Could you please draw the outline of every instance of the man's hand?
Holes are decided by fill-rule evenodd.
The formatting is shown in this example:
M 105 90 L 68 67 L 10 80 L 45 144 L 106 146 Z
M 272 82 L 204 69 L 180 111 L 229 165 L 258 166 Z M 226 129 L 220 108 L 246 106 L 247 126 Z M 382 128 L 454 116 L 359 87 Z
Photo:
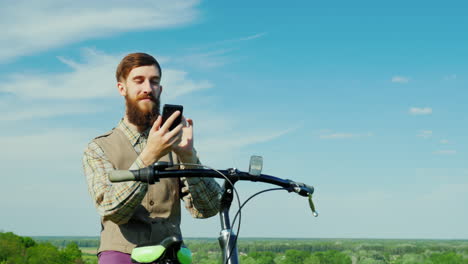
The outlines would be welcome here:
M 178 155 L 181 162 L 186 163 L 196 163 L 197 159 L 196 154 L 194 149 L 193 130 L 193 119 L 187 119 L 186 120 L 184 116 L 182 122 L 184 125 L 182 128 L 182 136 L 180 142 L 173 147 L 174 152 Z
M 176 111 L 167 119 L 165 123 L 161 126 L 162 121 L 162 117 L 160 115 L 157 119 L 150 130 L 148 137 L 146 146 L 141 153 L 140 157 L 144 164 L 148 166 L 154 163 L 174 149 L 174 146 L 178 145 L 181 141 L 182 137 L 182 126 L 184 125 L 180 124 L 171 131 L 168 130 L 176 118 L 181 114 L 180 111 Z

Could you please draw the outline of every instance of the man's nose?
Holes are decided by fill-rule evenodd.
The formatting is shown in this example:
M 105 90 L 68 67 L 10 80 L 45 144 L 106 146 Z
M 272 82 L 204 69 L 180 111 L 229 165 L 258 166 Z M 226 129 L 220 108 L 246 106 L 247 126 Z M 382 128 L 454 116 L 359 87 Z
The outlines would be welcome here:
M 151 93 L 152 91 L 152 86 L 150 82 L 149 81 L 145 81 L 142 86 L 142 91 L 145 93 Z

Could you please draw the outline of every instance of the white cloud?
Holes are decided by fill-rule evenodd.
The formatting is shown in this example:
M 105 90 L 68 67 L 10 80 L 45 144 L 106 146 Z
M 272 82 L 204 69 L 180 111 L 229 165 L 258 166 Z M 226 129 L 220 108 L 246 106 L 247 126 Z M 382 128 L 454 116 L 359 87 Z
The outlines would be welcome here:
M 323 139 L 345 139 L 356 138 L 369 137 L 373 136 L 373 133 L 360 134 L 346 133 L 340 133 L 338 132 L 334 133 L 333 132 L 329 133 L 320 135 L 320 138 Z
M 11 121 L 28 120 L 48 118 L 60 116 L 67 116 L 73 114 L 87 114 L 94 113 L 108 109 L 106 107 L 82 103 L 55 103 L 51 104 L 43 103 L 45 104 L 28 105 L 28 107 L 21 107 L 10 104 L 5 107 L 8 111 L 8 115 L 0 115 L 0 121 Z
M 419 137 L 426 138 L 426 139 L 432 137 L 433 133 L 431 130 L 422 130 L 417 136 Z
M 237 40 L 239 41 L 244 41 L 251 40 L 263 37 L 264 36 L 268 33 L 265 32 L 261 32 L 263 33 L 260 33 L 246 37 L 244 37 Z
M 457 153 L 457 151 L 455 150 L 437 150 L 439 151 L 434 151 L 433 154 L 440 155 L 453 155 Z
M 412 107 L 409 109 L 409 113 L 413 115 L 427 115 L 432 114 L 432 108 L 428 107 L 420 108 L 416 107 Z
M 409 77 L 399 76 L 393 76 L 391 80 L 394 83 L 407 83 L 411 80 L 410 79 Z
M 108 104 L 101 102 L 94 102 L 89 99 L 102 99 L 119 97 L 116 87 L 115 69 L 121 59 L 125 55 L 112 55 L 91 49 L 83 49 L 79 62 L 71 59 L 61 57 L 57 59 L 70 71 L 58 73 L 39 73 L 17 72 L 0 78 L 1 82 L 10 84 L 0 87 L 0 92 L 9 93 L 9 98 L 4 97 L 0 103 L 0 110 L 5 110 L 9 114 L 0 116 L 0 121 L 12 121 L 63 116 L 67 116 L 71 114 L 80 114 L 93 113 L 110 109 Z M 187 72 L 170 68 L 164 69 L 162 83 L 164 87 L 163 92 L 165 98 L 170 99 L 189 94 L 199 90 L 212 88 L 213 84 L 206 80 L 194 80 L 189 78 Z M 171 58 L 156 56 L 162 64 Z
M 118 96 L 116 88 L 115 73 L 115 69 L 123 55 L 116 56 L 107 54 L 91 49 L 83 49 L 83 63 L 60 57 L 58 58 L 62 63 L 70 68 L 71 72 L 59 73 L 45 73 L 41 74 L 23 73 L 15 73 L 5 77 L 5 81 L 11 85 L 0 87 L 0 91 L 11 93 L 21 98 L 42 99 L 51 99 L 55 100 L 66 99 L 86 99 L 99 98 L 113 96 Z M 197 90 L 211 88 L 213 85 L 208 81 L 196 81 L 187 78 L 187 72 L 173 69 L 165 69 L 162 82 L 165 89 L 170 90 L 169 94 L 172 98 L 186 94 Z M 21 90 L 16 88 L 21 86 Z M 163 61 L 168 58 L 162 58 Z
M 256 39 L 264 37 L 266 34 L 267 36 L 267 32 L 261 32 L 263 33 L 258 33 L 253 35 L 231 39 L 223 40 L 205 44 L 201 46 L 192 48 L 191 50 L 199 50 L 208 48 L 221 45 L 225 45 L 229 44 L 236 43 L 253 40 Z
M 191 52 L 190 55 L 183 56 L 179 58 L 174 59 L 173 61 L 181 65 L 204 69 L 210 69 L 219 67 L 224 65 L 233 60 L 227 56 L 227 54 L 235 49 L 220 49 L 216 50 L 202 53 L 197 53 Z
M 208 89 L 213 87 L 213 84 L 209 81 L 203 80 L 205 81 L 194 81 L 187 78 L 187 72 L 176 70 L 168 69 L 164 70 L 163 87 L 164 97 L 168 99 L 173 99 L 180 96 L 199 90 Z
M 27 55 L 72 43 L 89 39 L 116 34 L 123 32 L 145 29 L 167 28 L 187 24 L 193 21 L 199 16 L 195 8 L 199 0 L 174 0 L 170 1 L 156 0 L 142 0 L 137 3 L 130 1 L 76 1 L 68 0 L 62 1 L 56 0 L 32 1 L 19 0 L 3 4 L 0 10 L 0 23 L 3 27 L 0 37 L 0 63 L 16 57 Z
M 236 60 L 240 60 L 241 57 L 237 56 L 234 58 L 228 56 L 227 54 L 239 49 L 238 45 L 234 46 L 230 44 L 254 40 L 255 39 L 261 38 L 267 34 L 266 32 L 256 34 L 239 38 L 219 41 L 205 44 L 197 47 L 190 48 L 189 51 L 190 51 L 189 55 L 182 56 L 179 58 L 177 58 L 173 61 L 185 66 L 189 66 L 201 69 L 210 69 L 217 68 Z M 215 48 L 213 51 L 213 47 L 218 47 L 216 46 L 221 46 L 221 48 Z M 230 46 L 230 48 L 224 48 Z
M 106 54 L 90 49 L 84 49 L 82 53 L 83 57 L 84 63 L 79 63 L 72 60 L 59 57 L 58 59 L 67 67 L 72 71 L 61 73 L 15 73 L 6 77 L 6 81 L 12 85 L 0 87 L 0 91 L 12 93 L 22 98 L 47 99 L 81 99 L 112 96 L 117 94 L 115 86 L 115 69 L 119 62 L 120 57 Z M 16 88 L 21 86 L 21 90 Z

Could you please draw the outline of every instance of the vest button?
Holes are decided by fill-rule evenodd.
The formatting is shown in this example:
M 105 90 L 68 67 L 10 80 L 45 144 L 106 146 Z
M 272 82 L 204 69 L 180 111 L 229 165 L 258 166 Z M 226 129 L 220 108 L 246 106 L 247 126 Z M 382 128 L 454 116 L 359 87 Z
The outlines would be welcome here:
M 152 206 L 154 205 L 154 201 L 152 200 L 148 203 Z

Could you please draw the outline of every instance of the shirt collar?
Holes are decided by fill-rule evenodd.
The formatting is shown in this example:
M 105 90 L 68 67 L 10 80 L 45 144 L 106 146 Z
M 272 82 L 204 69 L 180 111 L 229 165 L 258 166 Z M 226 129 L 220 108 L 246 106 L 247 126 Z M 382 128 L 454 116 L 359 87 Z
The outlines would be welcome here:
M 123 131 L 123 132 L 127 137 L 132 145 L 135 146 L 139 141 L 139 140 L 141 137 L 146 138 L 148 137 L 149 129 L 148 129 L 141 133 L 134 129 L 130 126 L 128 124 L 124 119 L 121 119 L 117 126 L 117 127 Z

